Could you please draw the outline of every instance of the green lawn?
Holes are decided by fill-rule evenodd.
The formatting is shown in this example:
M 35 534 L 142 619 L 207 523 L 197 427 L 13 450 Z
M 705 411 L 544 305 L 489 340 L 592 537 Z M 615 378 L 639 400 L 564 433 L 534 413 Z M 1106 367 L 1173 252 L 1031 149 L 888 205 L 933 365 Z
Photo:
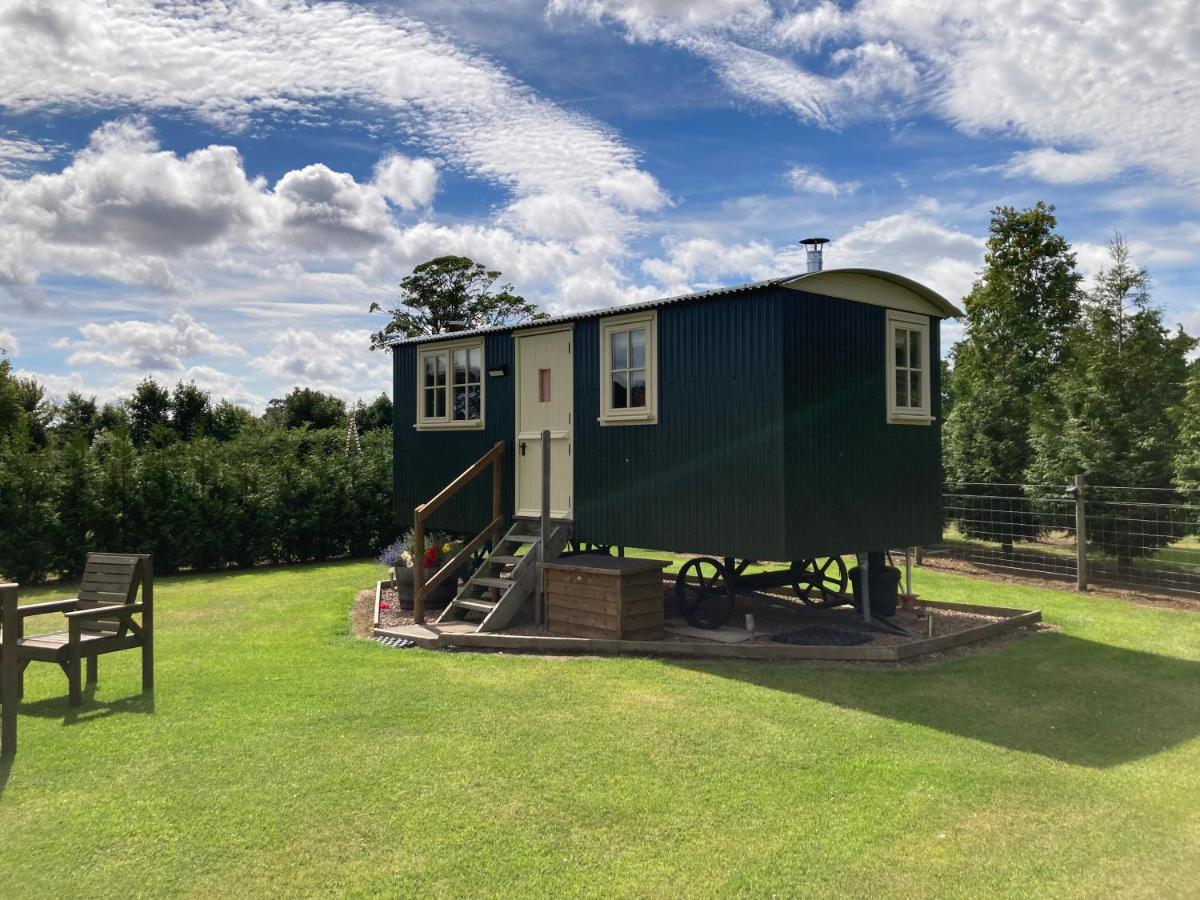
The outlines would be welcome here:
M 381 575 L 372 563 L 342 563 L 219 576 L 159 580 L 157 689 L 152 701 L 140 699 L 136 652 L 102 658 L 100 687 L 76 715 L 65 706 L 66 679 L 51 666 L 30 667 L 17 758 L 0 769 L 0 896 L 329 894 L 382 895 L 587 895 L 1198 896 L 1200 880 L 1200 615 L 917 570 L 915 588 L 930 598 L 1041 608 L 1062 633 L 1038 635 L 994 654 L 899 670 L 623 659 L 555 659 L 392 650 L 349 636 L 347 608 L 355 591 Z

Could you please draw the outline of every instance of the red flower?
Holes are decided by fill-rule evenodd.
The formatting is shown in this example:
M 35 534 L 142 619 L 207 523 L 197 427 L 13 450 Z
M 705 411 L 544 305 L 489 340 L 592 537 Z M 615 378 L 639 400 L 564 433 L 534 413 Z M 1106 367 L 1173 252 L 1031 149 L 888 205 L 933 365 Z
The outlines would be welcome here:
M 378 605 L 381 610 L 385 610 L 390 609 L 390 604 L 386 602 L 382 602 Z
M 431 546 L 426 551 L 424 557 L 424 566 L 427 568 L 433 568 L 437 566 L 439 562 L 439 549 L 435 546 Z

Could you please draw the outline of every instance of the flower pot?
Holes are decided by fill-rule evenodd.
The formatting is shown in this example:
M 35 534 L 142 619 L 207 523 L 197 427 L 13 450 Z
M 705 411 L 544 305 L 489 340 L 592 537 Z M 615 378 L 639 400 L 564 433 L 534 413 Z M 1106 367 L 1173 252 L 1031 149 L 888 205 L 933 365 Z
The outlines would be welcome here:
M 414 609 L 413 573 L 411 568 L 395 568 L 393 572 L 393 585 L 396 589 L 398 605 L 401 610 L 410 610 Z M 450 603 L 456 595 L 458 588 L 458 579 L 451 576 L 426 595 L 425 609 L 441 609 Z M 426 581 L 436 572 L 426 572 Z

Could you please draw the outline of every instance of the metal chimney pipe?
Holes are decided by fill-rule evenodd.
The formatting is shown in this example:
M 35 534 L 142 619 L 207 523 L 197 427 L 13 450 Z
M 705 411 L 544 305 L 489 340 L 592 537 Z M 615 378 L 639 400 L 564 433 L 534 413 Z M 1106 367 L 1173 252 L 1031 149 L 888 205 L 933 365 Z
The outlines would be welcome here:
M 807 273 L 810 273 L 822 271 L 823 265 L 823 245 L 829 243 L 829 239 L 825 238 L 807 238 L 799 242 L 805 247 L 807 252 Z

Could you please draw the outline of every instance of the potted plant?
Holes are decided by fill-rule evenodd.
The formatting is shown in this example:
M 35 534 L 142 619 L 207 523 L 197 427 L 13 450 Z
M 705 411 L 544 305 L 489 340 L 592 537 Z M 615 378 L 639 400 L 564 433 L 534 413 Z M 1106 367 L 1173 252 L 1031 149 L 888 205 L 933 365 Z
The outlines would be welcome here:
M 392 587 L 396 590 L 399 609 L 410 610 L 414 608 L 413 559 L 412 550 L 413 534 L 411 529 L 380 553 L 379 561 L 390 570 Z M 447 534 L 431 532 L 426 535 L 426 547 L 424 555 L 424 575 L 426 582 L 448 562 L 462 545 Z M 458 578 L 456 573 L 447 578 L 426 596 L 426 608 L 443 608 L 454 598 L 458 589 Z

